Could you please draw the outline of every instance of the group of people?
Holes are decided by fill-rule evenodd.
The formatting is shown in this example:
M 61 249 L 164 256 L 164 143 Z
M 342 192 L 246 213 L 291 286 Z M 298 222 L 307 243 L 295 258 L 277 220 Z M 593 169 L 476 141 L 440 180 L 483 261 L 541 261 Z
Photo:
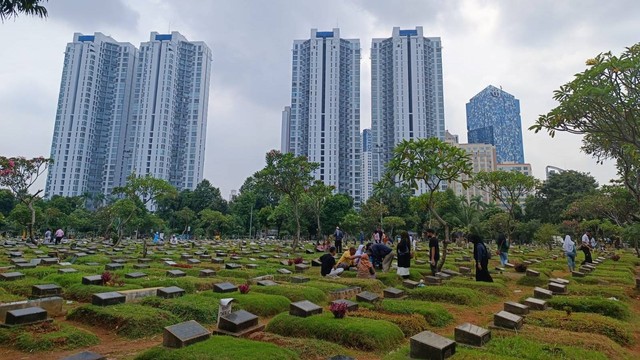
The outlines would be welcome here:
M 47 228 L 44 235 L 44 244 L 53 244 L 57 245 L 61 243 L 63 238 L 65 234 L 64 231 L 60 228 L 55 231 L 53 234 L 51 228 Z
M 578 249 L 582 251 L 584 255 L 584 259 L 581 263 L 581 265 L 593 262 L 591 252 L 597 248 L 597 242 L 593 236 L 591 230 L 587 230 L 582 236 L 579 248 L 576 243 L 572 240 L 570 235 L 566 234 L 563 243 L 563 250 L 567 260 L 568 269 L 572 272 L 575 271 L 577 251 Z

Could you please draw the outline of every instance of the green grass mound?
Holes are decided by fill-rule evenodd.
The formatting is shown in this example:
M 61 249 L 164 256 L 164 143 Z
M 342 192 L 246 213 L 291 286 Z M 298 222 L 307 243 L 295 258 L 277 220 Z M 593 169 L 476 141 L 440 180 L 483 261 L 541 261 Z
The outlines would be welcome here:
M 408 298 L 415 300 L 442 302 L 463 305 L 477 305 L 481 303 L 481 299 L 487 298 L 477 291 L 465 288 L 458 288 L 442 286 L 427 286 L 424 287 L 407 290 Z
M 102 307 L 91 305 L 87 305 L 74 309 L 67 317 L 67 319 L 84 323 L 88 325 L 99 326 L 116 331 L 117 334 L 128 338 L 139 338 L 161 333 L 164 327 L 175 324 L 181 321 L 176 315 L 164 310 L 137 304 L 121 304 L 118 305 Z
M 0 303 L 6 303 L 18 301 L 25 300 L 25 297 L 23 296 L 12 294 L 8 292 L 4 289 L 0 287 Z
M 182 321 L 194 320 L 200 323 L 209 324 L 216 322 L 218 313 L 218 304 L 211 299 L 208 299 L 202 296 L 189 294 L 178 298 L 170 299 L 164 299 L 157 297 L 147 297 L 142 300 L 140 304 L 168 311 L 176 316 Z
M 331 342 L 365 351 L 378 351 L 396 347 L 404 338 L 402 331 L 397 325 L 386 321 L 358 318 L 348 316 L 342 319 L 335 319 L 331 313 L 326 313 L 305 318 L 298 317 L 283 313 L 273 318 L 267 326 L 266 331 L 285 336 L 304 338 L 313 338 Z
M 280 295 L 285 297 L 294 302 L 305 300 L 307 300 L 317 304 L 323 303 L 327 301 L 327 297 L 326 293 L 319 289 L 311 287 L 294 285 L 284 285 L 283 284 L 276 286 L 255 286 L 250 289 L 254 292 L 275 295 Z
M 525 275 L 516 281 L 516 284 L 521 286 L 536 287 L 545 287 L 545 289 L 549 282 L 549 277 L 546 275 L 542 273 L 537 277 L 531 276 L 527 276 Z
M 326 279 L 326 278 L 319 281 L 320 282 L 325 282 L 340 285 L 342 289 L 349 287 L 360 287 L 363 291 L 380 292 L 387 287 L 383 282 L 377 279 L 371 279 L 349 278 L 342 278 Z M 397 279 L 397 275 L 393 274 Z
M 533 312 L 528 315 L 526 320 L 528 324 L 577 332 L 584 332 L 586 337 L 590 334 L 600 334 L 605 336 L 622 345 L 628 345 L 634 342 L 633 336 L 630 328 L 627 323 L 598 314 L 572 313 L 569 317 L 564 311 L 553 311 Z
M 30 296 L 32 292 L 32 286 L 34 285 L 43 284 L 43 281 L 39 279 L 27 277 L 19 280 L 9 281 L 0 281 L 0 288 L 4 289 L 8 293 L 21 296 L 26 297 Z
M 575 284 L 571 284 L 568 288 L 572 296 L 590 296 L 606 298 L 614 297 L 620 300 L 627 300 L 628 298 L 625 287 L 621 286 L 609 285 L 591 285 Z M 573 278 L 576 279 L 583 279 L 581 278 Z
M 457 346 L 456 349 L 455 359 L 473 360 L 513 360 L 517 359 L 538 360 L 549 360 L 566 359 L 601 360 L 609 359 L 606 355 L 592 350 L 588 350 L 573 346 L 560 345 L 538 342 L 521 335 L 522 336 L 502 337 L 495 337 L 488 344 L 481 348 L 474 348 L 462 346 Z M 390 353 L 382 359 L 386 360 L 393 360 L 408 359 L 410 351 L 409 346 L 405 346 L 395 351 Z
M 123 286 L 116 286 L 112 287 L 110 286 L 92 285 L 74 284 L 64 289 L 64 297 L 69 299 L 74 300 L 81 302 L 92 302 L 92 294 L 107 292 L 116 292 L 126 290 L 137 289 L 142 288 L 141 286 L 132 284 L 126 284 Z
M 341 355 L 346 355 L 356 358 L 352 353 L 352 351 L 342 346 L 329 342 L 321 340 L 304 338 L 295 338 L 287 337 L 265 332 L 260 332 L 251 335 L 251 339 L 275 344 L 279 346 L 293 351 L 297 353 L 300 359 L 309 360 L 328 359 L 334 356 Z
M 439 327 L 445 326 L 451 323 L 454 319 L 453 317 L 442 305 L 423 301 L 411 300 L 400 300 L 384 299 L 381 303 L 382 310 L 392 313 L 401 314 L 419 314 L 423 316 L 429 325 Z
M 557 310 L 565 310 L 569 308 L 574 312 L 592 313 L 599 314 L 621 320 L 628 320 L 631 316 L 631 311 L 626 303 L 621 302 L 598 297 L 557 296 L 547 300 L 548 305 Z
M 289 310 L 290 300 L 283 296 L 258 293 L 252 291 L 259 286 L 252 286 L 251 291 L 247 294 L 242 294 L 238 292 L 230 293 L 220 293 L 208 292 L 199 295 L 206 299 L 209 304 L 214 304 L 216 307 L 216 311 L 219 303 L 219 299 L 233 297 L 237 303 L 234 307 L 234 309 L 242 309 L 259 316 L 264 317 L 270 317 Z
M 419 314 L 395 314 L 366 309 L 362 308 L 355 312 L 349 313 L 348 316 L 365 318 L 379 320 L 384 320 L 396 324 L 407 338 L 427 329 L 428 325 L 425 317 Z
M 483 282 L 477 282 L 473 280 L 456 277 L 449 280 L 445 282 L 445 286 L 468 288 L 490 295 L 500 297 L 505 297 L 509 295 L 509 291 L 503 282 L 495 279 L 493 283 Z
M 196 343 L 192 345 L 178 349 L 174 349 L 162 347 L 155 347 L 137 356 L 135 360 L 180 360 L 185 359 L 210 360 L 252 360 L 256 359 L 265 360 L 293 360 L 299 358 L 297 354 L 290 350 L 281 348 L 273 344 L 258 341 L 254 341 L 226 336 L 212 336 L 209 340 Z
M 25 327 L 7 328 L 0 328 L 0 343 L 4 346 L 10 346 L 25 352 L 32 352 L 56 350 L 69 350 L 91 346 L 99 343 L 99 338 L 93 334 L 66 324 L 44 323 Z

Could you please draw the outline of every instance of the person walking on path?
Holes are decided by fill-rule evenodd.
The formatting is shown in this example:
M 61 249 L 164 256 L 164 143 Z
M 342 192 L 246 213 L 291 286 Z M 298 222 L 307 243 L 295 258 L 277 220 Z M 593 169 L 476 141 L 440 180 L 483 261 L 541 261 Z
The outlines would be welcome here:
M 582 261 L 581 265 L 584 265 L 586 263 L 592 263 L 591 248 L 591 240 L 592 234 L 591 230 L 587 230 L 583 236 L 582 235 L 581 244 L 581 249 L 583 252 L 585 257 L 584 261 Z
M 509 241 L 504 234 L 499 234 L 498 236 L 497 243 L 498 251 L 497 251 L 500 258 L 501 265 L 504 267 L 508 262 L 508 251 L 510 246 Z
M 429 261 L 431 272 L 434 277 L 437 272 L 437 264 L 440 257 L 438 240 L 434 229 L 429 228 L 424 232 L 429 242 L 429 255 L 430 263 Z
M 55 245 L 59 245 L 62 240 L 64 236 L 64 232 L 60 227 L 55 233 Z
M 469 239 L 474 245 L 474 258 L 476 265 L 476 281 L 489 282 L 494 282 L 488 270 L 489 252 L 486 247 L 481 237 L 475 234 L 469 235 Z
M 400 235 L 400 240 L 397 245 L 396 252 L 397 250 L 397 257 L 398 261 L 397 274 L 398 275 L 405 279 L 409 278 L 410 272 L 411 250 L 411 246 L 409 236 L 406 231 L 402 231 Z
M 336 227 L 336 229 L 334 233 L 335 241 L 335 246 L 338 253 L 342 253 L 343 251 L 342 245 L 344 234 L 340 229 L 339 227 Z
M 575 270 L 575 266 L 576 248 L 575 244 L 569 235 L 566 235 L 563 244 L 563 250 L 567 259 L 568 268 L 571 273 Z

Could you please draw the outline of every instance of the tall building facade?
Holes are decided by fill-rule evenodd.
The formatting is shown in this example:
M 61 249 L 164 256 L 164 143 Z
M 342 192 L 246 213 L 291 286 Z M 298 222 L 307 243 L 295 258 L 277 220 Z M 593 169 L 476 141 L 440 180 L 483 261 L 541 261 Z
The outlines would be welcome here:
M 374 183 L 380 180 L 384 174 L 386 165 L 392 155 L 393 148 L 403 140 L 436 137 L 444 141 L 445 129 L 442 62 L 442 49 L 440 37 L 424 37 L 422 26 L 412 30 L 405 30 L 395 27 L 391 38 L 372 39 L 371 57 L 372 91 L 372 179 Z
M 361 200 L 361 151 L 360 124 L 360 42 L 356 39 L 341 39 L 339 29 L 331 31 L 318 31 L 312 28 L 310 39 L 294 41 L 292 52 L 292 81 L 291 104 L 289 117 L 288 144 L 281 146 L 298 156 L 306 156 L 309 161 L 319 163 L 319 168 L 312 173 L 315 179 L 322 180 L 325 184 L 334 186 L 337 192 L 351 195 L 357 207 Z
M 489 172 L 497 170 L 496 147 L 490 144 L 460 144 L 458 140 L 458 135 L 453 135 L 446 131 L 445 142 L 462 149 L 468 154 L 472 167 L 472 173 L 476 174 L 481 171 Z M 469 204 L 473 198 L 478 197 L 485 203 L 491 203 L 493 200 L 489 193 L 477 186 L 472 184 L 465 189 L 460 181 L 455 181 L 446 185 L 453 190 L 456 195 L 462 196 Z M 462 174 L 459 180 L 468 181 L 470 177 Z
M 466 104 L 468 139 L 468 143 L 478 143 L 491 144 L 496 147 L 498 163 L 524 163 L 524 157 L 519 100 L 512 95 L 500 89 L 490 85 L 476 95 Z
M 373 192 L 372 171 L 372 142 L 371 129 L 364 129 L 362 133 L 362 142 L 363 146 L 362 153 L 362 172 L 361 170 L 362 178 L 362 203 L 365 203 L 371 196 Z
M 211 51 L 203 42 L 190 42 L 177 32 L 170 34 L 151 33 L 151 41 L 142 44 L 139 52 L 131 43 L 122 43 L 100 33 L 92 35 L 74 34 L 74 40 L 67 45 L 51 150 L 54 163 L 49 169 L 45 194 L 49 198 L 54 195 L 75 196 L 86 194 L 110 195 L 114 187 L 122 186 L 131 172 L 165 179 L 180 189 L 193 188 L 203 179 L 203 173 L 210 73 Z
M 100 33 L 89 35 L 74 33 L 73 42 L 67 44 L 65 51 L 64 62 L 50 155 L 55 161 L 49 168 L 46 184 L 45 195 L 78 196 L 88 193 L 110 193 L 114 186 L 120 186 L 128 174 L 123 162 L 125 151 L 124 145 L 129 115 L 136 49 L 132 44 L 119 42 Z
M 143 175 L 148 174 L 168 181 L 179 189 L 194 189 L 203 178 L 210 76 L 211 51 L 204 42 L 191 42 L 179 33 L 163 34 L 152 32 L 149 41 L 141 44 L 135 71 L 135 82 L 129 143 L 132 156 L 131 167 L 137 174 Z
M 289 140 L 291 135 L 290 133 L 291 129 L 290 125 L 291 117 L 291 106 L 285 106 L 282 113 L 281 134 L 281 153 L 287 153 L 291 152 L 289 145 Z

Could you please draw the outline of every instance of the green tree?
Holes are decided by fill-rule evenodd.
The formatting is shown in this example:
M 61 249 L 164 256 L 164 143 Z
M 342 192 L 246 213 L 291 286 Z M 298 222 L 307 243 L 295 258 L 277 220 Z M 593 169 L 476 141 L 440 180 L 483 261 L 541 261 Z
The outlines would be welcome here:
M 388 208 L 383 204 L 373 198 L 369 198 L 362 207 L 361 211 L 361 215 L 363 219 L 363 226 L 371 232 L 376 229 L 376 225 L 382 226 L 383 217 L 389 213 Z
M 511 239 L 512 226 L 511 224 L 515 219 L 520 200 L 535 189 L 538 184 L 537 180 L 531 176 L 515 171 L 498 171 L 486 172 L 482 171 L 475 175 L 474 182 L 490 194 L 492 198 L 502 205 L 509 215 L 509 219 L 507 236 Z
M 219 188 L 214 187 L 206 178 L 197 185 L 196 189 L 192 192 L 188 206 L 191 209 L 197 213 L 207 208 L 209 209 L 216 210 L 224 214 L 228 212 L 228 204 L 222 197 Z
M 10 190 L 6 189 L 0 189 L 0 214 L 6 216 L 12 211 L 15 206 L 17 202 L 16 198 Z
M 445 239 L 443 245 L 443 254 L 438 265 L 438 270 L 442 269 L 446 260 L 446 253 L 447 245 L 450 240 L 450 227 L 446 220 L 442 218 L 436 209 L 435 194 L 441 189 L 441 185 L 456 181 L 466 188 L 470 184 L 465 179 L 471 176 L 472 168 L 468 155 L 464 150 L 444 142 L 436 138 L 405 140 L 396 146 L 392 158 L 387 165 L 388 173 L 385 181 L 394 181 L 398 179 L 417 191 L 422 187 L 426 187 L 428 209 L 431 214 L 445 230 Z
M 36 211 L 34 204 L 44 189 L 38 189 L 34 194 L 29 193 L 31 187 L 37 180 L 47 169 L 49 164 L 53 162 L 51 159 L 40 157 L 29 159 L 22 157 L 17 157 L 9 158 L 0 156 L 0 186 L 4 186 L 13 192 L 17 200 L 26 205 L 31 212 L 31 222 L 28 224 L 29 238 L 32 242 L 34 238 L 34 230 L 36 219 Z
M 201 223 L 201 227 L 205 230 L 205 234 L 213 238 L 216 233 L 222 234 L 231 224 L 231 217 L 223 214 L 219 211 L 210 209 L 203 209 L 199 214 L 199 218 Z
M 182 234 L 187 233 L 194 219 L 196 219 L 196 213 L 188 207 L 185 207 L 175 213 L 176 218 L 182 230 Z
M 36 16 L 41 18 L 45 18 L 49 15 L 46 9 L 42 4 L 48 0 L 0 0 L 0 21 L 4 22 L 4 20 L 18 17 L 19 14 L 23 14 L 31 16 Z
M 383 219 L 385 226 L 391 228 L 388 232 L 389 237 L 392 238 L 394 233 L 394 229 L 402 227 L 404 227 L 406 224 L 405 220 L 401 217 L 397 216 L 388 216 Z
M 296 223 L 296 236 L 293 242 L 292 247 L 296 249 L 300 240 L 301 223 L 300 223 L 302 203 L 306 188 L 310 185 L 312 179 L 311 172 L 318 168 L 318 163 L 309 163 L 304 156 L 296 156 L 290 153 L 283 153 L 273 150 L 266 154 L 266 167 L 255 176 L 267 187 L 271 188 L 275 192 L 287 197 L 291 204 L 293 217 Z
M 332 194 L 332 193 L 335 188 L 334 186 L 325 185 L 323 181 L 317 180 L 306 190 L 306 197 L 304 198 L 305 204 L 308 209 L 313 216 L 316 224 L 316 235 L 321 238 L 322 236 L 321 217 L 323 208 L 327 200 Z
M 556 226 L 552 224 L 545 223 L 541 225 L 539 229 L 535 232 L 534 237 L 534 241 L 539 244 L 548 246 L 549 250 L 552 250 L 555 239 L 561 235 L 558 230 Z
M 345 215 L 341 222 L 342 229 L 344 229 L 346 236 L 355 236 L 361 231 L 363 222 L 363 218 L 359 214 L 354 211 L 352 211 Z
M 328 197 L 325 202 L 321 214 L 322 234 L 333 234 L 336 225 L 341 225 L 345 216 L 353 210 L 354 203 L 352 198 L 346 194 L 335 194 Z

